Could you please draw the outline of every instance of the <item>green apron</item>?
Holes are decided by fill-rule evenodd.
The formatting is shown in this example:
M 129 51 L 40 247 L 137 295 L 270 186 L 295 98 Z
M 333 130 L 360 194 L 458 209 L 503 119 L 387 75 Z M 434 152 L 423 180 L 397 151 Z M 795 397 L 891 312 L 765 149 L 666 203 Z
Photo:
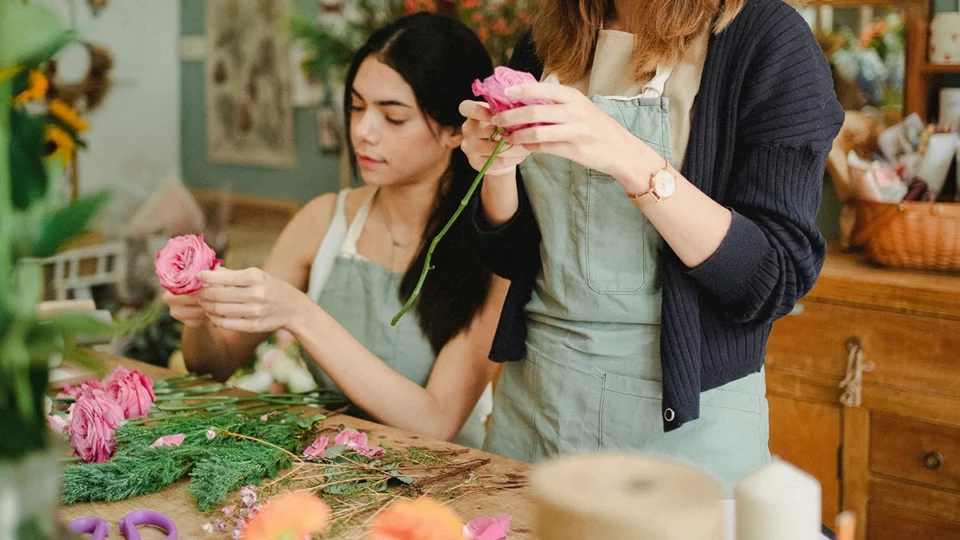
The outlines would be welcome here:
M 671 455 L 707 470 L 730 489 L 740 476 L 768 462 L 768 412 L 762 371 L 701 394 L 701 419 L 664 434 L 662 414 L 662 375 L 660 353 L 661 290 L 660 259 L 664 243 L 657 230 L 627 198 L 622 187 L 611 176 L 555 156 L 532 154 L 521 166 L 524 183 L 542 235 L 541 252 L 543 264 L 526 311 L 528 353 L 522 361 L 505 364 L 497 386 L 485 450 L 531 463 L 555 455 L 604 450 L 630 450 Z M 641 96 L 630 98 L 589 96 L 595 105 L 667 159 L 672 161 L 667 98 L 661 95 L 670 71 L 659 69 Z
M 367 201 L 347 229 L 344 206 L 347 191 L 342 191 L 338 198 L 334 219 L 312 265 L 308 294 L 312 298 L 356 339 L 394 370 L 421 386 L 425 386 L 437 358 L 429 342 L 423 334 L 416 317 L 403 317 L 395 327 L 390 325 L 390 320 L 402 307 L 398 291 L 403 276 L 365 258 L 356 251 L 356 243 L 363 229 L 373 197 Z M 485 433 L 479 405 L 472 413 L 454 440 L 456 444 L 480 449 Z M 306 364 L 320 388 L 339 390 L 335 382 L 308 356 Z M 369 418 L 364 412 L 352 406 L 349 414 Z

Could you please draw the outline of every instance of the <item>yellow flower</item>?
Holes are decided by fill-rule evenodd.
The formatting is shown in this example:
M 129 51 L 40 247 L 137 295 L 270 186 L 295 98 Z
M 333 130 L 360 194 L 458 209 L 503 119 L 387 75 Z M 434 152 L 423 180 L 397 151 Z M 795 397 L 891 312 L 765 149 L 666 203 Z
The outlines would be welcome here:
M 0 69 L 0 83 L 10 78 L 15 76 L 23 70 L 23 66 L 17 66 L 10 68 L 4 68 Z
M 72 129 L 76 131 L 84 131 L 88 129 L 89 125 L 86 121 L 82 119 L 77 111 L 62 101 L 57 99 L 52 99 L 49 104 L 49 110 L 50 114 L 59 119 Z
M 46 140 L 53 143 L 55 148 L 48 158 L 51 159 L 59 157 L 64 167 L 68 164 L 72 156 L 75 146 L 75 142 L 69 134 L 61 128 L 53 126 L 46 126 Z
M 416 501 L 401 500 L 390 505 L 376 518 L 367 540 L 464 540 L 463 524 L 453 510 L 429 498 L 423 498 Z
M 14 98 L 14 103 L 23 104 L 32 101 L 40 100 L 44 98 L 49 87 L 49 83 L 45 75 L 38 71 L 34 70 L 30 72 L 28 82 L 28 88 Z

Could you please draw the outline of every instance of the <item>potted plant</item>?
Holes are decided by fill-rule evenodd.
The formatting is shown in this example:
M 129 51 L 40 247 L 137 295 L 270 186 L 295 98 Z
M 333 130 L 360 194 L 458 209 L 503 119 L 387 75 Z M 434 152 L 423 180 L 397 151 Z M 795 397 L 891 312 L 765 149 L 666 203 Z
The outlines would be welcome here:
M 75 335 L 107 332 L 105 325 L 81 314 L 37 315 L 36 305 L 43 299 L 43 270 L 34 260 L 55 253 L 62 244 L 83 231 L 107 199 L 103 193 L 81 198 L 71 203 L 64 187 L 64 171 L 76 145 L 83 145 L 79 135 L 87 125 L 68 105 L 48 97 L 48 82 L 44 74 L 53 55 L 73 39 L 54 10 L 22 0 L 0 0 L 0 435 L 0 538 L 50 538 L 55 534 L 55 508 L 60 495 L 57 474 L 60 449 L 47 428 L 46 394 L 50 359 L 59 356 L 78 362 L 93 362 L 93 356 L 73 346 Z

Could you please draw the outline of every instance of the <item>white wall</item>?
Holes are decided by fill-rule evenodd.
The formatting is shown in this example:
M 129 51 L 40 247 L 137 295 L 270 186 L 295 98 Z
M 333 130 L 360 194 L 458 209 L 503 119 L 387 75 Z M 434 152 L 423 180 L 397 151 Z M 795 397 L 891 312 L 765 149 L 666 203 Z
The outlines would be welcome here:
M 180 0 L 110 0 L 98 16 L 93 16 L 85 0 L 42 0 L 47 4 L 56 7 L 76 29 L 82 39 L 104 45 L 114 57 L 113 87 L 100 108 L 87 116 L 91 126 L 85 137 L 89 147 L 79 153 L 79 176 L 81 193 L 106 188 L 114 190 L 114 202 L 102 221 L 104 233 L 119 232 L 116 226 L 128 218 L 159 184 L 180 178 L 180 55 L 179 46 Z M 71 62 L 76 57 L 66 50 L 63 70 L 75 71 L 81 67 Z

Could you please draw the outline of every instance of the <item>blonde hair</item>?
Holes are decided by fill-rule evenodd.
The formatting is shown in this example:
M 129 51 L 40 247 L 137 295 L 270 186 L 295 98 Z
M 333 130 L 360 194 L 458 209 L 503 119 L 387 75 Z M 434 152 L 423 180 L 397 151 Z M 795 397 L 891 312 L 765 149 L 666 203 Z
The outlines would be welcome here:
M 709 25 L 713 32 L 719 32 L 728 26 L 741 10 L 747 0 L 632 0 L 630 11 L 617 13 L 629 32 L 643 37 L 636 42 L 633 53 L 633 70 L 638 79 L 654 71 L 658 64 L 674 65 L 690 56 L 697 40 Z M 541 0 L 531 29 L 538 55 L 548 69 L 565 82 L 580 80 L 591 67 L 598 34 L 612 0 Z

